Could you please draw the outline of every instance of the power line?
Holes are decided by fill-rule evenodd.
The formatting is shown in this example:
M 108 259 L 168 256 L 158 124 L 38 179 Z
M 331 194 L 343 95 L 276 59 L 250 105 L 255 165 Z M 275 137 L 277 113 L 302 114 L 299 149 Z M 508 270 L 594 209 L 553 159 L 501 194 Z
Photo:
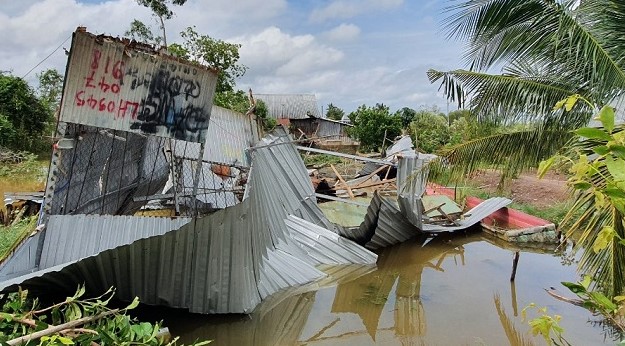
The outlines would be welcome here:
M 64 44 L 72 37 L 71 33 L 58 47 L 42 60 L 27 72 L 22 78 L 23 79 L 27 76 L 35 69 L 45 61 L 51 56 Z

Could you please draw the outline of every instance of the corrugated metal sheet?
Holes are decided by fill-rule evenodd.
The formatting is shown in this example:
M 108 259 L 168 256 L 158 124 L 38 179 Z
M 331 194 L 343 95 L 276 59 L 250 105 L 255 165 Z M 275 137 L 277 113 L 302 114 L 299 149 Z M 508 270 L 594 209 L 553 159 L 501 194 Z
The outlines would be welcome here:
M 422 233 L 418 228 L 411 224 L 394 204 L 385 198 L 380 197 L 376 192 L 373 199 L 380 198 L 380 207 L 378 213 L 377 221 L 374 233 L 370 241 L 365 244 L 366 248 L 374 250 L 403 242 Z
M 253 164 L 250 176 L 248 197 L 240 204 L 191 221 L 178 230 L 136 241 L 78 261 L 47 268 L 0 284 L 1 289 L 14 289 L 20 284 L 33 290 L 59 290 L 66 293 L 74 290 L 77 284 L 85 282 L 88 292 L 97 293 L 115 285 L 119 299 L 130 300 L 137 296 L 145 303 L 187 308 L 192 312 L 209 313 L 249 313 L 263 299 L 284 288 L 305 284 L 326 275 L 314 266 L 321 263 L 353 263 L 373 265 L 378 257 L 353 243 L 339 238 L 329 230 L 321 230 L 332 226 L 316 205 L 313 188 L 304 165 L 296 149 L 290 144 L 258 148 L 252 152 Z M 68 251 L 73 251 L 73 244 L 59 244 L 57 251 L 64 251 L 63 246 L 68 246 Z M 288 140 L 284 138 L 273 138 L 278 141 Z
M 446 232 L 466 229 L 476 224 L 494 212 L 512 203 L 512 200 L 502 197 L 494 197 L 484 201 L 465 213 L 466 217 L 459 220 L 457 220 L 457 226 L 447 226 L 427 224 L 423 224 L 423 231 L 432 233 L 441 232 Z
M 389 200 L 380 196 L 376 191 L 367 210 L 364 220 L 358 229 L 339 228 L 337 232 L 341 235 L 358 243 L 363 245 L 369 249 L 374 250 L 396 244 L 421 234 L 421 231 L 410 223 L 402 214 L 398 208 Z
M 422 229 L 422 218 L 423 206 L 421 201 L 421 197 L 425 191 L 429 171 L 429 167 L 424 159 L 420 159 L 415 155 L 406 155 L 400 157 L 398 161 L 397 174 L 397 179 L 396 181 L 398 194 L 397 198 L 400 210 L 405 217 L 416 227 Z
M 228 164 L 235 164 L 249 167 L 249 163 L 245 153 L 247 149 L 251 147 L 260 140 L 257 130 L 255 122 L 245 115 L 231 110 L 216 106 L 213 106 L 209 125 L 205 143 L 205 148 L 203 156 L 204 161 Z M 193 143 L 175 140 L 174 155 L 181 158 L 197 159 L 201 146 L 197 143 Z
M 255 99 L 262 100 L 267 106 L 269 115 L 270 116 L 277 119 L 306 119 L 311 117 L 318 118 L 322 117 L 314 94 L 254 94 Z
M 74 34 L 64 88 L 63 102 L 60 113 L 61 121 L 173 138 L 204 143 L 208 126 L 217 78 L 217 74 L 214 70 L 157 53 L 152 47 L 101 35 L 97 36 L 78 29 Z
M 97 254 L 105 250 L 112 249 L 122 245 L 130 244 L 136 240 L 163 234 L 179 228 L 190 221 L 190 218 L 178 218 L 123 216 L 99 215 L 53 215 L 49 219 L 47 224 L 39 268 L 44 269 Z

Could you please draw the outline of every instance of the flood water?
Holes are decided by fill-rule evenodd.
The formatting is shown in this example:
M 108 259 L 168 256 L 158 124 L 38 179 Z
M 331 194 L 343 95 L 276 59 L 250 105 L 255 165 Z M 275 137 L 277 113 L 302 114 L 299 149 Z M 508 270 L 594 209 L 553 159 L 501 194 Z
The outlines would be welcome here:
M 532 337 L 529 327 L 521 318 L 521 310 L 531 303 L 548 308 L 548 313 L 561 315 L 565 338 L 573 345 L 594 345 L 615 343 L 587 310 L 552 298 L 543 289 L 554 286 L 564 295 L 572 296 L 559 282 L 578 280 L 575 267 L 567 254 L 549 249 L 522 249 L 514 284 L 510 283 L 514 248 L 481 232 L 449 238 L 416 239 L 386 249 L 380 253 L 377 268 L 357 278 L 346 278 L 338 284 L 322 287 L 313 285 L 276 296 L 264 303 L 251 315 L 208 316 L 171 312 L 157 311 L 153 318 L 163 318 L 166 326 L 185 343 L 210 339 L 217 345 L 430 345 L 516 345 L 515 337 L 519 335 L 537 345 L 545 343 L 540 337 Z

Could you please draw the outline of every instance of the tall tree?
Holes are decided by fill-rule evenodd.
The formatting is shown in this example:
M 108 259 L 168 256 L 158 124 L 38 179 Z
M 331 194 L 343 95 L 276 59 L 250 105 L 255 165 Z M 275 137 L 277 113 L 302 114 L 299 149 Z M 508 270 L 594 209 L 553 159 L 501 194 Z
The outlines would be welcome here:
M 218 92 L 234 91 L 235 85 L 235 79 L 243 76 L 247 69 L 246 67 L 238 62 L 240 56 L 238 51 L 241 45 L 227 42 L 213 38 L 207 35 L 202 35 L 196 32 L 194 27 L 189 27 L 179 35 L 185 40 L 183 44 L 174 46 L 180 56 L 192 60 L 214 67 L 219 71 L 219 75 L 216 90 Z
M 158 19 L 160 23 L 160 26 L 162 34 L 162 41 L 165 46 L 167 45 L 167 38 L 165 26 L 165 20 L 171 19 L 174 13 L 169 7 L 169 3 L 176 5 L 183 5 L 188 0 L 136 0 L 138 4 L 143 6 L 149 8 Z M 135 19 L 132 23 L 138 22 L 142 24 L 141 22 Z
M 43 149 L 44 142 L 42 138 L 44 131 L 53 118 L 48 106 L 37 97 L 33 89 L 21 78 L 9 75 L 0 74 L 0 146 L 4 146 L 15 150 L 38 151 Z
M 355 111 L 348 115 L 354 127 L 349 129 L 350 134 L 357 138 L 360 142 L 361 147 L 365 150 L 379 150 L 385 141 L 385 138 L 393 139 L 401 133 L 401 118 L 394 114 L 390 114 L 388 106 L 381 104 L 377 104 L 373 107 L 369 107 L 362 105 Z
M 447 28 L 450 36 L 468 40 L 466 57 L 470 64 L 469 70 L 428 71 L 429 80 L 441 83 L 441 88 L 450 100 L 458 102 L 460 107 L 467 106 L 481 119 L 501 123 L 518 122 L 533 123 L 531 130 L 511 132 L 488 137 L 455 147 L 448 155 L 449 161 L 465 173 L 481 162 L 507 163 L 509 170 L 518 170 L 535 165 L 561 148 L 571 137 L 571 130 L 584 125 L 589 121 L 596 104 L 603 105 L 622 99 L 625 91 L 625 2 L 614 0 L 524 0 L 467 0 L 455 1 L 450 9 Z M 611 277 L 607 282 L 624 282 L 625 268 L 618 266 L 613 268 L 603 268 L 601 272 Z M 567 102 L 554 109 L 558 101 L 571 95 L 579 95 L 592 102 L 572 106 L 573 102 Z M 598 221 L 582 246 L 589 247 L 605 224 Z M 617 253 L 600 253 L 593 259 L 581 264 L 583 270 L 594 270 L 588 263 L 600 263 L 597 258 L 609 258 Z M 488 69 L 497 65 L 504 66 L 502 74 L 488 74 Z M 594 199 L 588 199 L 588 207 L 598 210 Z M 617 262 L 625 263 L 625 257 L 620 257 Z
M 59 105 L 62 93 L 64 79 L 62 74 L 55 69 L 49 69 L 37 75 L 39 83 L 37 90 L 37 93 L 41 101 L 46 104 L 52 113 L 56 111 Z
M 343 117 L 345 113 L 344 112 L 341 108 L 335 106 L 331 103 L 329 103 L 327 107 L 326 116 L 328 119 L 337 120 L 341 120 Z
M 407 107 L 403 107 L 402 109 L 398 111 L 400 118 L 401 116 L 402 124 L 403 128 L 407 128 L 414 119 L 417 113 L 414 109 Z

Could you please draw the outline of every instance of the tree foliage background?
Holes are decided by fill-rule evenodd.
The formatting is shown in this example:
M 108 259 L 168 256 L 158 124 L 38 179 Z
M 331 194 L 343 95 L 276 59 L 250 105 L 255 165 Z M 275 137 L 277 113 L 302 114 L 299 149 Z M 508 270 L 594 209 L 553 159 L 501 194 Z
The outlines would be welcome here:
M 382 104 L 377 104 L 371 108 L 363 104 L 355 111 L 349 114 L 348 116 L 354 126 L 348 130 L 351 136 L 357 138 L 360 142 L 361 150 L 368 150 L 373 151 L 380 150 L 384 141 L 384 135 L 392 141 L 397 136 L 401 134 L 401 118 L 395 114 L 391 114 L 388 107 Z M 387 145 L 391 143 L 387 141 Z
M 21 78 L 15 76 L 0 74 L 0 145 L 16 151 L 21 151 L 40 152 L 48 148 L 47 146 L 48 142 L 44 139 L 45 131 L 54 121 L 52 109 L 52 100 L 45 99 L 41 99 L 36 95 L 34 90 Z M 54 100 L 57 97 L 52 94 Z

